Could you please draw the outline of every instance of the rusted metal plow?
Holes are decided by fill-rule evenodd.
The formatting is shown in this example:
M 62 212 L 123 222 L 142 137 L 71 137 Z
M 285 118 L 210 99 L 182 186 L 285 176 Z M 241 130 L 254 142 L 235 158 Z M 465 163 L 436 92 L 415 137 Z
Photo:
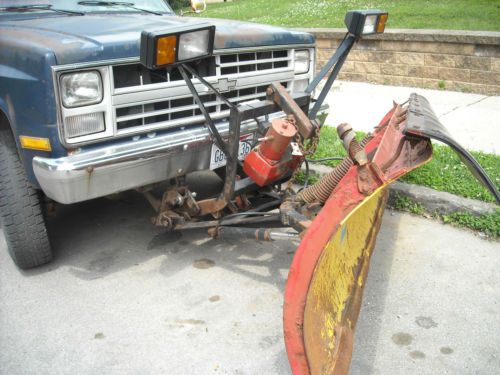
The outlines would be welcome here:
M 285 293 L 284 316 L 285 339 L 288 355 L 294 374 L 345 374 L 348 370 L 352 352 L 353 336 L 371 256 L 387 199 L 387 186 L 398 177 L 430 160 L 432 151 L 429 139 L 407 138 L 402 134 L 406 124 L 406 109 L 396 105 L 384 118 L 361 151 L 366 153 L 366 158 L 357 155 L 364 163 L 353 163 L 331 193 L 323 207 L 306 232 L 292 262 Z M 307 192 L 302 192 L 299 196 L 307 196 Z

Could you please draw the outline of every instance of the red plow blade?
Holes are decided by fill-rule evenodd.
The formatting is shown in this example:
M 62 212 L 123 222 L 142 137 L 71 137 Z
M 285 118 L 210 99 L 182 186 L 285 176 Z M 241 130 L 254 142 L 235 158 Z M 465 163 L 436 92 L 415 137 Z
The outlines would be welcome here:
M 403 131 L 406 124 L 406 111 L 399 106 L 395 106 L 382 121 L 365 148 L 369 162 L 366 166 L 353 165 L 333 191 L 323 207 L 305 233 L 292 263 L 285 291 L 284 318 L 285 343 L 293 374 L 347 374 L 352 356 L 354 331 L 359 312 L 370 261 L 386 204 L 388 185 L 400 176 L 430 160 L 432 151 L 429 139 L 404 137 Z

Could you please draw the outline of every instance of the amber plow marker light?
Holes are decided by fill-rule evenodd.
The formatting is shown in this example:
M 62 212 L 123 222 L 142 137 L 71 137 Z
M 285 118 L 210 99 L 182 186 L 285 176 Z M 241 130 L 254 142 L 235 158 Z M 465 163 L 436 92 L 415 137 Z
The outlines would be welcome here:
M 143 31 L 141 35 L 141 46 L 140 57 L 141 63 L 149 69 L 155 69 L 184 63 L 205 58 L 212 55 L 215 31 L 215 26 L 208 24 L 197 24 L 199 25 L 170 28 L 157 31 Z

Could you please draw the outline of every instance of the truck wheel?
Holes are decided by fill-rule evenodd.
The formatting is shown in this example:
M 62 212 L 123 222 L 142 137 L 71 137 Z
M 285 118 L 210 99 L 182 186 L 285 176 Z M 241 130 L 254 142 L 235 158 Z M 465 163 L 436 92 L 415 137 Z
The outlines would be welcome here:
M 46 263 L 52 260 L 52 253 L 41 205 L 41 194 L 28 183 L 25 171 L 18 155 L 14 139 L 9 130 L 0 130 L 0 219 L 6 240 L 9 253 L 16 265 L 22 269 L 32 268 Z

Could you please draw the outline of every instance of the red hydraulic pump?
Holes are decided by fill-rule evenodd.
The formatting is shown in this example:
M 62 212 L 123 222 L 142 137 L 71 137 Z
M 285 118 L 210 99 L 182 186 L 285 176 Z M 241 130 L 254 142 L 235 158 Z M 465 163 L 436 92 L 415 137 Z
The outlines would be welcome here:
M 286 174 L 287 172 L 295 170 L 299 165 L 302 159 L 302 155 L 297 144 L 292 142 L 298 131 L 295 120 L 292 115 L 285 119 L 274 119 L 264 138 L 260 139 L 261 143 L 249 153 L 244 162 L 244 171 L 258 186 L 265 186 L 275 181 Z

